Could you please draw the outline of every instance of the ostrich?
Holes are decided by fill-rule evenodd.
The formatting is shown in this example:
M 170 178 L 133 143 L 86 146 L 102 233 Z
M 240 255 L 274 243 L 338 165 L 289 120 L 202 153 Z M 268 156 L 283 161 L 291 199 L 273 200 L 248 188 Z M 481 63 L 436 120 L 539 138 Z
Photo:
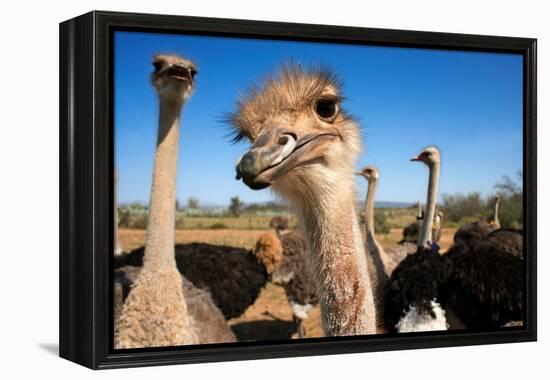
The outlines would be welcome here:
M 266 233 L 259 237 L 254 250 L 249 250 L 241 248 L 203 243 L 177 244 L 174 247 L 176 264 L 180 273 L 200 289 L 207 290 L 211 295 L 213 301 L 221 311 L 226 319 L 234 318 L 243 314 L 249 306 L 254 303 L 269 280 L 269 276 L 280 264 L 283 258 L 281 242 L 271 233 Z M 141 247 L 132 251 L 115 261 L 115 268 L 127 266 L 142 267 L 145 249 Z
M 358 335 L 375 333 L 376 326 L 373 293 L 370 284 L 364 247 L 355 209 L 356 190 L 353 175 L 353 167 L 360 151 L 360 133 L 356 122 L 342 108 L 343 99 L 340 84 L 335 75 L 327 69 L 319 68 L 304 69 L 297 65 L 287 65 L 260 87 L 253 89 L 242 98 L 231 120 L 235 133 L 234 142 L 247 138 L 254 145 L 237 161 L 237 179 L 242 179 L 249 188 L 257 190 L 270 186 L 297 209 L 301 223 L 304 227 L 311 254 L 314 282 L 320 301 L 323 330 L 326 336 Z
M 152 83 L 159 97 L 160 113 L 152 183 L 147 235 L 143 266 L 136 278 L 120 312 L 120 318 L 116 321 L 115 338 L 117 348 L 129 348 L 171 346 L 189 344 L 196 344 L 205 339 L 200 334 L 210 334 L 214 329 L 201 332 L 189 314 L 189 310 L 183 291 L 183 281 L 176 265 L 174 250 L 174 242 L 176 187 L 180 115 L 183 105 L 194 89 L 194 77 L 197 71 L 194 63 L 176 55 L 156 55 L 153 60 L 154 70 L 152 77 Z
M 297 337 L 302 339 L 306 334 L 304 322 L 308 317 L 309 313 L 318 302 L 318 298 L 313 285 L 312 265 L 306 239 L 302 231 L 286 231 L 283 227 L 288 226 L 288 218 L 275 217 L 271 221 L 269 225 L 276 228 L 277 235 L 282 245 L 282 251 L 283 255 L 281 263 L 278 267 L 271 275 L 272 282 L 283 287 L 288 301 L 291 308 Z
M 367 252 L 367 259 L 372 269 L 370 275 L 372 286 L 375 292 L 375 296 L 378 327 L 378 332 L 385 332 L 385 324 L 383 320 L 384 290 L 389 277 L 398 264 L 405 259 L 407 255 L 416 252 L 416 246 L 408 242 L 401 242 L 397 245 L 385 250 L 378 242 L 375 235 L 374 212 L 375 197 L 378 181 L 380 176 L 377 168 L 371 165 L 364 168 L 356 174 L 362 176 L 368 180 L 368 189 L 365 203 L 366 227 L 365 235 Z
M 436 147 L 428 147 L 412 160 L 422 162 L 429 167 L 430 177 L 426 212 L 418 245 L 417 253 L 407 256 L 393 272 L 386 287 L 384 302 L 384 320 L 390 332 L 402 332 L 436 330 L 451 328 L 493 329 L 503 326 L 510 322 L 521 320 L 523 315 L 522 274 L 522 261 L 515 256 L 503 253 L 497 244 L 489 241 L 481 241 L 475 244 L 465 244 L 460 242 L 453 245 L 445 255 L 440 255 L 437 246 L 432 244 L 430 238 L 435 210 L 440 168 L 440 153 Z
M 417 212 L 416 221 L 410 224 L 403 229 L 403 238 L 400 243 L 410 242 L 416 244 L 417 242 L 419 233 L 421 228 L 423 216 L 424 214 L 421 205 L 420 201 L 417 201 Z
M 376 271 L 380 275 L 376 276 L 381 280 L 381 284 L 385 284 L 389 276 L 397 265 L 409 254 L 416 252 L 416 245 L 402 241 L 397 245 L 386 250 L 379 244 L 376 238 L 375 233 L 374 213 L 375 197 L 378 182 L 380 175 L 376 167 L 371 165 L 364 168 L 356 174 L 362 176 L 368 180 L 368 189 L 365 203 L 366 227 L 366 234 L 365 232 L 367 247 L 369 252 L 378 254 L 373 256 L 374 260 L 374 264 Z M 381 259 L 376 258 L 377 256 Z
M 497 193 L 494 198 L 494 210 L 493 219 L 489 222 L 482 220 L 483 221 L 478 221 L 464 225 L 457 230 L 454 236 L 454 242 L 456 243 L 460 242 L 467 243 L 473 242 L 474 243 L 486 237 L 493 232 L 500 229 L 499 212 L 499 207 L 501 199 Z
M 275 229 L 278 235 L 283 232 L 289 228 L 289 219 L 286 217 L 282 217 L 278 216 L 271 219 L 269 225 L 270 227 Z

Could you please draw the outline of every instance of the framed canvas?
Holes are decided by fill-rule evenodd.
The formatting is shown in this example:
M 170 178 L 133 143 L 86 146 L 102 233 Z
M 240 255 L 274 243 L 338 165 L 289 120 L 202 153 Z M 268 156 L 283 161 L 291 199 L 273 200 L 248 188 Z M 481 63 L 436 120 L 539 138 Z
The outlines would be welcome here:
M 536 39 L 95 11 L 60 23 L 60 356 L 93 369 L 534 341 L 537 335 L 536 272 L 537 199 L 536 156 Z

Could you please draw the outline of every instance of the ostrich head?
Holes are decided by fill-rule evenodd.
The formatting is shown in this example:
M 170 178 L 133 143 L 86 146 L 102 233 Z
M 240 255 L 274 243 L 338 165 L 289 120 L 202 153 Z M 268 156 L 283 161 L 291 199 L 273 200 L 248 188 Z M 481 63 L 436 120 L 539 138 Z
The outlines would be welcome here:
M 252 147 L 237 162 L 237 179 L 242 179 L 251 189 L 261 189 L 271 185 L 277 192 L 292 199 L 295 195 L 312 196 L 321 189 L 334 189 L 342 174 L 352 176 L 354 162 L 360 150 L 359 130 L 353 118 L 346 114 L 342 106 L 341 86 L 335 74 L 326 69 L 312 69 L 306 70 L 296 65 L 282 67 L 277 74 L 242 98 L 231 120 L 234 128 L 236 141 L 246 138 L 252 143 Z
M 377 168 L 373 165 L 371 165 L 364 167 L 360 172 L 354 173 L 357 175 L 362 176 L 367 179 L 368 183 L 369 182 L 374 179 L 375 180 L 379 178 L 379 173 Z
M 418 156 L 411 158 L 411 161 L 417 161 L 422 162 L 431 168 L 435 165 L 436 165 L 440 163 L 440 153 L 438 149 L 434 146 L 430 146 L 428 147 L 423 149 Z
M 495 203 L 499 203 L 501 200 L 501 196 L 497 193 L 496 195 L 495 193 L 494 199 Z
M 191 94 L 195 86 L 194 78 L 197 73 L 196 65 L 192 62 L 177 55 L 156 54 L 153 59 L 154 72 L 152 73 L 151 80 L 153 85 L 156 89 L 161 99 L 182 103 Z
M 270 220 L 269 226 L 279 231 L 286 230 L 289 228 L 289 219 L 286 217 L 275 217 Z

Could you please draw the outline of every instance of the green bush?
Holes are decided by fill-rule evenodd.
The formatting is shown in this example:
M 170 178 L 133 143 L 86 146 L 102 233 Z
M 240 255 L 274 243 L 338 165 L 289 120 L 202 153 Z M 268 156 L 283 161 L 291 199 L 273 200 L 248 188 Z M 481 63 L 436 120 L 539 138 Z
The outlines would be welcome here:
M 126 211 L 121 211 L 119 215 L 119 227 L 123 228 L 136 229 L 145 229 L 147 225 L 147 214 L 132 214 Z
M 375 232 L 379 234 L 388 234 L 390 231 L 390 226 L 388 222 L 387 223 L 387 218 L 385 212 L 381 210 L 375 210 L 374 216 Z
M 212 224 L 210 227 L 210 229 L 216 230 L 217 229 L 226 229 L 228 228 L 224 223 L 219 222 Z
M 489 211 L 486 203 L 481 197 L 480 193 L 470 193 L 466 195 L 462 194 L 447 195 L 443 195 L 442 211 L 444 212 L 445 220 L 452 222 L 461 222 L 466 218 L 477 220 L 484 218 Z

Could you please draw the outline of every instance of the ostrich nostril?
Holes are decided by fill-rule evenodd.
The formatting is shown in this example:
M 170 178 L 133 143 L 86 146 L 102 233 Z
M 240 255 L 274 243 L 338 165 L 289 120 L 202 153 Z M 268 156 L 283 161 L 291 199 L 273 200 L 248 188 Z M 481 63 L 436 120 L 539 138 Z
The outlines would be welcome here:
M 282 135 L 284 136 L 279 137 L 278 141 L 278 145 L 284 145 L 288 142 L 289 138 L 287 135 Z
M 277 140 L 278 145 L 286 145 L 291 140 L 297 141 L 297 136 L 293 133 L 286 133 L 279 137 L 278 142 Z

